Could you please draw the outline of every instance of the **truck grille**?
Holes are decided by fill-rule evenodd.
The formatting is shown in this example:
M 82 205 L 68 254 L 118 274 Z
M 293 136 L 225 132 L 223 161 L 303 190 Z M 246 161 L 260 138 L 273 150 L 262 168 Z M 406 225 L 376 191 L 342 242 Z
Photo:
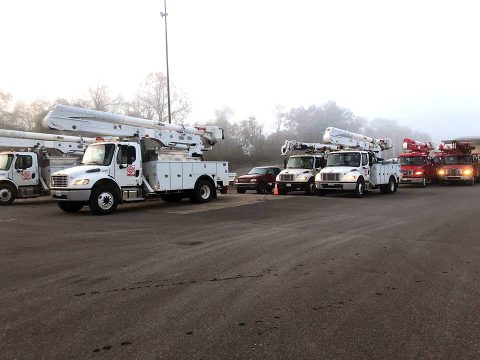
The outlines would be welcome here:
M 340 174 L 338 173 L 325 173 L 321 175 L 322 182 L 323 181 L 340 181 Z
M 64 188 L 68 187 L 68 176 L 66 175 L 55 175 L 51 177 L 51 187 L 54 188 Z
M 292 174 L 281 174 L 280 177 L 280 181 L 294 181 L 294 175 Z
M 460 176 L 461 174 L 461 169 L 446 169 L 446 175 L 451 176 Z

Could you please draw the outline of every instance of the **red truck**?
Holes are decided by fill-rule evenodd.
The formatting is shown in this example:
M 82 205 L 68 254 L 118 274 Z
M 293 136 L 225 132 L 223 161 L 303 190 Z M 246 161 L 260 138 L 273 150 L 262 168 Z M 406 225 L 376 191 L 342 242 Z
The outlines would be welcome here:
M 403 139 L 403 145 L 404 153 L 400 154 L 399 157 L 400 168 L 402 175 L 400 182 L 402 184 L 414 184 L 424 188 L 429 183 L 435 182 L 437 172 L 438 164 L 435 164 L 431 155 L 432 145 L 428 143 L 416 141 L 408 138 Z
M 435 161 L 438 165 L 437 175 L 438 175 L 441 185 L 448 183 L 464 183 L 468 185 L 474 185 L 475 181 L 480 179 L 480 167 L 478 154 L 473 154 L 472 152 L 475 148 L 469 141 L 443 140 L 443 144 L 439 145 L 439 152 L 435 154 Z
M 271 193 L 274 188 L 275 184 L 275 180 L 276 176 L 280 173 L 281 169 L 276 166 L 263 166 L 261 167 L 255 167 L 246 174 L 239 177 L 235 179 L 235 185 L 238 193 L 244 193 L 248 190 L 255 190 L 258 194 Z

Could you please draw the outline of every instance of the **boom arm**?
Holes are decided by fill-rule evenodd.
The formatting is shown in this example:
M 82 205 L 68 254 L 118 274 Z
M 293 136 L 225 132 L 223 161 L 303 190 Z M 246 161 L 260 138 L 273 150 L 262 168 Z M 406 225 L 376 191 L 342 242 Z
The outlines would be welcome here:
M 94 110 L 62 105 L 59 104 L 54 106 L 42 121 L 44 127 L 60 130 L 75 131 L 113 136 L 136 137 L 151 137 L 161 142 L 164 146 L 178 149 L 187 150 L 192 154 L 199 153 L 209 149 L 224 138 L 223 129 L 216 126 L 190 127 L 177 124 L 171 124 L 158 121 L 138 118 L 122 115 Z
M 282 145 L 281 150 L 281 155 L 286 155 L 293 151 L 302 151 L 309 150 L 315 152 L 325 152 L 329 150 L 336 150 L 339 148 L 336 146 L 331 144 L 315 143 L 307 143 L 301 142 L 294 140 L 286 140 L 284 144 Z
M 64 153 L 83 154 L 86 147 L 89 143 L 93 143 L 96 139 L 76 136 L 70 136 L 51 134 L 6 130 L 0 129 L 0 147 L 17 148 L 37 148 L 41 147 L 49 149 L 56 149 Z
M 403 143 L 403 149 L 409 151 L 415 151 L 428 154 L 430 150 L 434 149 L 433 148 L 431 143 L 428 143 L 416 141 L 408 138 L 404 138 Z
M 332 127 L 328 127 L 325 132 L 323 139 L 327 143 L 339 145 L 343 147 L 350 148 L 358 148 L 362 150 L 371 151 L 378 153 L 380 153 L 384 150 L 392 148 L 392 140 L 389 138 L 380 139 L 376 139 L 366 136 L 348 131 Z

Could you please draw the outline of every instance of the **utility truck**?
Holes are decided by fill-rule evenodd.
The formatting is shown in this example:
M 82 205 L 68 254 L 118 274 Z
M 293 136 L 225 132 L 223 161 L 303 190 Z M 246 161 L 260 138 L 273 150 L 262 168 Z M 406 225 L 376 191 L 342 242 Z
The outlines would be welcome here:
M 404 138 L 403 143 L 403 148 L 404 152 L 399 155 L 400 168 L 402 175 L 400 183 L 403 184 L 414 184 L 425 188 L 428 182 L 434 182 L 436 175 L 436 166 L 431 155 L 431 151 L 433 150 L 432 144 L 413 140 L 408 138 Z
M 293 153 L 297 154 L 285 158 L 285 169 L 280 172 L 276 178 L 276 183 L 279 195 L 284 195 L 291 191 L 298 190 L 304 191 L 308 195 L 315 193 L 315 177 L 325 165 L 325 156 L 326 152 L 337 149 L 337 146 L 330 144 L 301 142 L 294 140 L 286 140 L 281 149 L 281 155 L 286 156 Z
M 368 191 L 379 188 L 382 193 L 392 193 L 396 192 L 401 175 L 399 165 L 391 161 L 384 161 L 381 157 L 382 151 L 392 148 L 392 142 L 390 138 L 380 139 L 376 139 L 333 127 L 326 128 L 323 140 L 327 143 L 337 145 L 342 150 L 330 152 L 327 156 L 326 165 L 315 178 L 316 188 L 317 195 L 323 196 L 330 191 L 353 191 L 356 197 L 362 197 Z
M 216 189 L 226 192 L 229 182 L 228 163 L 220 161 L 203 161 L 203 152 L 207 151 L 224 138 L 223 129 L 216 126 L 189 127 L 181 125 L 61 105 L 56 105 L 43 120 L 43 125 L 56 130 L 73 131 L 106 135 L 119 138 L 107 140 L 100 138 L 94 143 L 88 146 L 82 160 L 82 165 L 53 173 L 51 179 L 52 195 L 62 210 L 68 212 L 78 212 L 84 205 L 88 204 L 92 212 L 99 214 L 111 214 L 121 202 L 145 201 L 148 197 L 159 196 L 167 202 L 179 201 L 188 196 L 193 202 L 206 202 L 217 196 Z
M 435 155 L 435 162 L 438 166 L 437 174 L 441 185 L 448 183 L 463 183 L 469 185 L 474 185 L 475 181 L 480 178 L 480 167 L 478 155 L 471 152 L 476 148 L 472 143 L 467 141 L 447 140 L 443 140 L 441 145 L 439 145 L 438 151 Z
M 0 148 L 8 149 L 9 151 L 0 152 L 0 205 L 11 205 L 16 198 L 30 198 L 48 194 L 51 174 L 60 170 L 78 165 L 87 145 L 94 142 L 93 138 L 18 131 L 0 129 Z

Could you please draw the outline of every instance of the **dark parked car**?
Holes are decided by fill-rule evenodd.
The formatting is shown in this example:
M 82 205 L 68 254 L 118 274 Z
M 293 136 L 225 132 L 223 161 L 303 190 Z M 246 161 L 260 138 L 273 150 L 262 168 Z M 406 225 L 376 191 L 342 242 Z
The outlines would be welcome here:
M 272 192 L 275 185 L 275 180 L 281 169 L 275 166 L 263 166 L 261 167 L 256 167 L 249 171 L 248 174 L 243 175 L 236 178 L 235 183 L 238 193 L 244 193 L 248 190 L 256 190 L 259 194 Z

